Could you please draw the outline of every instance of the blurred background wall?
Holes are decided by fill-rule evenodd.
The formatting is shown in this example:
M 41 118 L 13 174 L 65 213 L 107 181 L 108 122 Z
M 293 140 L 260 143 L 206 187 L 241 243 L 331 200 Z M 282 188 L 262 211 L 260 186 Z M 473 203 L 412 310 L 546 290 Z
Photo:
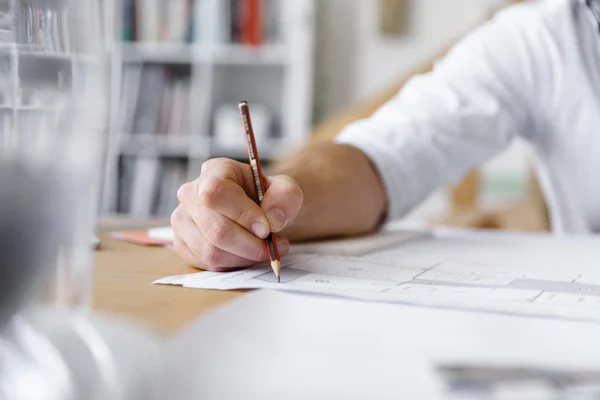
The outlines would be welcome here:
M 482 0 L 405 0 L 405 14 L 397 22 L 403 25 L 395 35 L 386 34 L 380 30 L 380 12 L 384 12 L 381 1 L 376 0 L 318 0 L 317 5 L 316 86 L 316 119 L 324 118 L 342 110 L 351 104 L 368 96 L 372 96 L 427 62 L 489 16 L 498 1 Z

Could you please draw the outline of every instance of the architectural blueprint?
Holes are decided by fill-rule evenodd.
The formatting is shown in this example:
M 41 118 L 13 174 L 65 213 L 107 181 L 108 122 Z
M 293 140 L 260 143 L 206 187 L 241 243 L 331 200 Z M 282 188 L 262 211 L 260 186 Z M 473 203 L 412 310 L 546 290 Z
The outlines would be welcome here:
M 432 234 L 398 232 L 385 234 L 381 240 L 375 238 L 295 247 L 291 254 L 282 259 L 281 284 L 277 282 L 267 262 L 249 269 L 223 273 L 204 272 L 161 279 L 154 283 L 178 285 L 192 288 L 226 290 L 264 288 L 338 295 L 370 300 L 463 309 L 474 309 L 510 313 L 542 315 L 600 320 L 600 239 L 584 237 L 558 239 L 550 236 L 529 234 L 519 235 L 443 232 Z

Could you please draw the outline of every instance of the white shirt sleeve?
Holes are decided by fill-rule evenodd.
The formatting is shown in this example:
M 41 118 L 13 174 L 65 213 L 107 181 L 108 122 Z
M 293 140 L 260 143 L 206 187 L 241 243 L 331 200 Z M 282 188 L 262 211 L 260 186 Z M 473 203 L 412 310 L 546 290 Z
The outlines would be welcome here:
M 517 7 L 501 13 L 492 20 L 469 35 L 453 48 L 442 61 L 437 63 L 432 72 L 412 78 L 399 93 L 372 116 L 349 125 L 337 137 L 336 142 L 352 145 L 362 150 L 371 160 L 385 183 L 388 199 L 387 221 L 401 218 L 439 186 L 456 182 L 466 173 L 505 148 L 516 134 L 532 128 L 531 103 L 535 97 L 536 85 L 536 49 L 530 44 L 539 23 L 533 8 Z

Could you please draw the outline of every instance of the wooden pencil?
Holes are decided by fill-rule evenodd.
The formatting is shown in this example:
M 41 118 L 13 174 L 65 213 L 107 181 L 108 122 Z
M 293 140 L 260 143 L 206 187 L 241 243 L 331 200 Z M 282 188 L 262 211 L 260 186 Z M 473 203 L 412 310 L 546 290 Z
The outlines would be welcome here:
M 263 199 L 265 185 L 253 130 L 250 114 L 249 106 L 246 101 L 241 101 L 239 105 L 240 114 L 245 134 L 246 142 L 250 166 L 251 166 L 254 178 L 254 184 L 257 196 L 257 203 L 260 205 Z M 273 234 L 269 233 L 268 237 L 265 240 L 271 266 L 279 282 L 280 282 L 280 277 L 281 265 L 277 245 Z

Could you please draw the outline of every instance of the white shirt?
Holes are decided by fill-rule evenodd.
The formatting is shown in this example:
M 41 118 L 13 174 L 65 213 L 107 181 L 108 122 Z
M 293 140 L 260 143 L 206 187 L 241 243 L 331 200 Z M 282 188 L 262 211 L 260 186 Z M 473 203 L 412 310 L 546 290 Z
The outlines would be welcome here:
M 539 181 L 548 203 L 553 230 L 557 232 L 583 233 L 600 229 L 600 35 L 597 22 L 583 0 L 540 0 L 509 7 L 458 43 L 442 61 L 438 62 L 432 72 L 412 78 L 398 94 L 371 117 L 351 124 L 339 134 L 336 141 L 356 146 L 369 156 L 380 173 L 386 187 L 389 203 L 388 220 L 398 220 L 441 185 L 458 182 L 463 175 L 503 150 L 516 137 L 522 137 L 532 144 Z

